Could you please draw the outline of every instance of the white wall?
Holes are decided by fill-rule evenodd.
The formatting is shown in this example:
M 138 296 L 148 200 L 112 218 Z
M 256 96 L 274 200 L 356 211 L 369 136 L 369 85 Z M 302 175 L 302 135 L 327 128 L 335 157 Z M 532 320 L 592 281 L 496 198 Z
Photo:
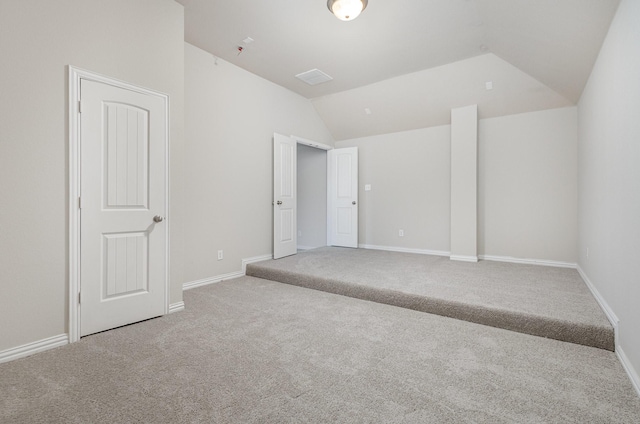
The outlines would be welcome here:
M 619 319 L 619 334 L 617 351 L 627 357 L 634 370 L 637 385 L 640 368 L 640 283 L 640 77 L 640 57 L 638 48 L 640 41 L 640 2 L 633 0 L 622 0 L 578 106 L 579 210 L 579 265 L 581 269 Z
M 577 222 L 577 112 L 575 107 L 569 107 L 481 120 L 479 127 L 479 173 L 478 184 L 479 254 L 484 255 L 505 256 L 519 258 L 576 263 Z
M 326 246 L 327 238 L 327 151 L 299 144 L 297 148 L 297 210 L 298 248 L 310 248 Z
M 66 333 L 68 312 L 68 185 L 68 64 L 169 94 L 171 103 L 170 137 L 171 149 L 171 302 L 182 301 L 182 229 L 181 190 L 183 126 L 183 7 L 171 0 L 109 0 L 70 0 L 48 1 L 0 1 L 0 191 L 0 332 L 0 351 Z
M 336 142 L 336 148 L 359 147 L 359 244 L 449 252 L 450 192 L 450 125 L 368 137 Z M 371 191 L 363 191 L 366 184 L 371 184 Z M 399 229 L 404 230 L 404 237 L 399 237 Z
M 576 259 L 577 174 L 576 155 L 576 107 L 571 107 L 479 120 L 478 139 L 478 252 L 483 255 L 575 263 Z M 436 251 L 448 254 L 450 247 L 450 125 L 336 142 L 336 147 L 358 146 L 360 154 L 360 218 L 359 235 L 361 244 Z M 372 190 L 366 193 L 363 189 L 365 184 L 372 184 Z M 405 237 L 398 237 L 398 229 L 404 229 Z
M 399 76 L 364 86 L 316 98 L 312 102 L 331 130 L 334 137 L 337 141 L 414 129 L 450 124 L 450 109 L 477 103 L 479 119 L 569 106 L 572 102 L 530 75 L 493 53 L 487 53 L 475 57 Z M 495 81 L 493 90 L 485 90 L 486 81 Z M 365 108 L 369 108 L 373 114 L 363 113 Z
M 185 195 L 186 218 L 185 225 L 185 282 L 191 282 L 241 270 L 241 259 L 272 253 L 272 230 L 273 132 L 297 136 L 331 145 L 333 141 L 309 100 L 220 59 L 216 59 L 210 54 L 189 44 L 185 44 Z M 224 260 L 216 261 L 217 250 L 224 250 Z

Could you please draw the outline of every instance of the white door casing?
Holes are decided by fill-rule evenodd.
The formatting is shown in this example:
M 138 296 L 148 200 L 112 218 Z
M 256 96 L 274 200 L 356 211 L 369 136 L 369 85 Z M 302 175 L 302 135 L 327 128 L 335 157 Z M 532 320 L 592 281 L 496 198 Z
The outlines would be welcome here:
M 73 342 L 81 336 L 166 314 L 168 306 L 168 189 L 168 96 L 97 76 L 82 77 L 85 71 L 69 68 L 74 77 L 72 94 L 82 100 L 78 103 L 77 132 L 72 126 L 71 151 L 73 162 L 71 167 L 72 195 L 78 194 L 78 210 L 71 214 L 71 240 L 72 248 L 70 290 L 72 303 L 75 288 L 78 305 L 70 304 L 70 338 Z M 77 224 L 77 234 L 72 230 Z
M 273 166 L 274 172 L 273 187 L 274 199 L 273 197 L 274 236 L 273 257 L 276 259 L 292 255 L 297 253 L 297 201 L 296 197 L 297 183 L 297 142 L 290 137 L 274 133 L 273 142 Z
M 327 219 L 328 223 L 328 245 L 357 248 L 358 244 L 358 147 L 335 149 L 328 151 L 328 183 L 327 187 L 328 205 Z

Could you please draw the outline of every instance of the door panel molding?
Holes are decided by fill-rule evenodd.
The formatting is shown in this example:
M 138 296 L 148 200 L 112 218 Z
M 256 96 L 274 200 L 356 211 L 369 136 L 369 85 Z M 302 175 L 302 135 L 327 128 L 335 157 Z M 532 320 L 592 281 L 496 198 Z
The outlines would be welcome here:
M 69 286 L 68 329 L 69 341 L 74 342 L 80 339 L 80 323 L 81 319 L 80 310 L 80 211 L 81 207 L 80 200 L 81 177 L 80 134 L 81 124 L 80 114 L 81 80 L 98 82 L 131 91 L 160 98 L 164 104 L 165 124 L 163 129 L 165 140 L 165 170 L 164 187 L 165 201 L 163 207 L 167 218 L 170 218 L 169 201 L 170 162 L 169 155 L 169 95 L 148 89 L 69 65 L 68 72 L 69 95 L 68 100 L 69 138 L 69 265 Z M 169 285 L 170 219 L 166 219 L 164 227 L 166 240 L 165 247 L 165 264 L 164 268 L 165 286 L 165 314 L 169 313 Z

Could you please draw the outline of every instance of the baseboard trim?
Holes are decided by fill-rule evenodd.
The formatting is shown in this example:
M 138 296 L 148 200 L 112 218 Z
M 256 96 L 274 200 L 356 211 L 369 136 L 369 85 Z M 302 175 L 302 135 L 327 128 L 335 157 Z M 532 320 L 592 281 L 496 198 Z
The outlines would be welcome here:
M 207 285 L 212 284 L 218 283 L 223 281 L 238 278 L 244 276 L 244 272 L 237 271 L 203 279 L 187 282 L 183 284 L 183 290 L 187 290 Z
M 272 259 L 272 254 L 263 255 L 249 258 L 242 259 L 242 271 L 237 271 L 220 275 L 207 278 L 184 283 L 182 289 L 187 290 L 203 286 L 241 277 L 246 275 L 246 266 L 251 263 L 263 261 Z
M 13 348 L 8 349 L 0 352 L 0 363 L 8 362 L 58 347 L 69 344 L 69 338 L 67 334 L 62 334 L 60 335 L 54 336 Z
M 487 260 L 492 261 L 514 263 L 547 266 L 576 269 L 577 265 L 573 263 L 558 261 L 534 259 L 527 259 L 504 256 L 488 255 L 469 256 L 457 255 L 451 255 L 451 252 L 434 250 L 421 249 L 374 245 L 364 244 L 359 244 L 358 247 L 363 249 L 380 250 L 407 253 L 412 253 L 439 256 L 446 256 L 453 260 L 468 262 L 478 262 L 478 260 Z M 303 250 L 303 246 L 298 248 Z
M 456 255 L 450 255 L 450 260 L 477 263 L 478 261 L 478 256 L 474 256 Z
M 615 337 L 615 352 L 620 362 L 628 376 L 634 388 L 640 397 L 640 376 L 631 363 L 621 347 L 619 343 L 618 328 L 619 330 L 619 319 L 612 309 L 579 265 L 577 265 L 577 270 L 583 280 L 589 289 L 614 329 Z
M 320 247 L 325 247 L 323 246 L 314 246 L 316 247 L 310 246 L 300 246 L 300 245 L 296 247 L 298 248 L 296 249 L 300 250 L 304 250 L 302 251 L 315 249 L 317 248 Z
M 590 280 L 586 274 L 578 264 L 577 269 L 579 274 L 589 289 L 606 316 L 609 321 L 614 328 L 616 334 L 615 335 L 616 343 L 618 339 L 617 335 L 619 320 L 617 316 L 613 311 L 606 301 L 599 292 L 595 286 Z
M 259 262 L 272 259 L 274 255 L 270 254 L 266 254 L 266 255 L 257 256 L 249 258 L 243 259 L 242 262 L 242 275 L 246 275 L 246 266 L 251 263 Z
M 535 265 L 548 266 L 554 267 L 569 268 L 574 269 L 578 266 L 574 263 L 565 262 L 559 261 L 548 260 L 532 259 L 528 259 L 512 257 L 505 256 L 485 255 L 479 255 L 478 258 L 482 260 L 487 260 L 492 261 L 512 263 Z
M 186 308 L 185 307 L 184 301 L 180 301 L 180 302 L 173 303 L 169 305 L 169 310 L 168 312 L 169 314 L 182 311 Z
M 449 256 L 450 252 L 432 250 L 420 249 L 408 248 L 398 247 L 384 246 L 364 244 L 359 244 L 358 247 L 363 249 L 378 250 L 397 252 L 406 253 L 411 253 L 428 255 L 441 256 Z
M 639 397 L 640 395 L 640 378 L 637 372 L 633 366 L 620 346 L 618 345 L 615 352 L 625 371 L 630 379 L 633 386 Z

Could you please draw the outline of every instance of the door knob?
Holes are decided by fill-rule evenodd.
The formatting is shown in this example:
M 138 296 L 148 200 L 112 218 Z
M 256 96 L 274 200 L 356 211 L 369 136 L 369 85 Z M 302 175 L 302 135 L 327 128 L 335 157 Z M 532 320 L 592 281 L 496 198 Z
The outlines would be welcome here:
M 165 219 L 161 216 L 158 215 L 154 216 L 153 221 L 157 223 L 159 223 L 163 221 Z
M 352 205 L 356 205 L 356 201 L 352 201 Z
M 277 205 L 282 205 L 282 201 L 278 200 L 277 203 Z

